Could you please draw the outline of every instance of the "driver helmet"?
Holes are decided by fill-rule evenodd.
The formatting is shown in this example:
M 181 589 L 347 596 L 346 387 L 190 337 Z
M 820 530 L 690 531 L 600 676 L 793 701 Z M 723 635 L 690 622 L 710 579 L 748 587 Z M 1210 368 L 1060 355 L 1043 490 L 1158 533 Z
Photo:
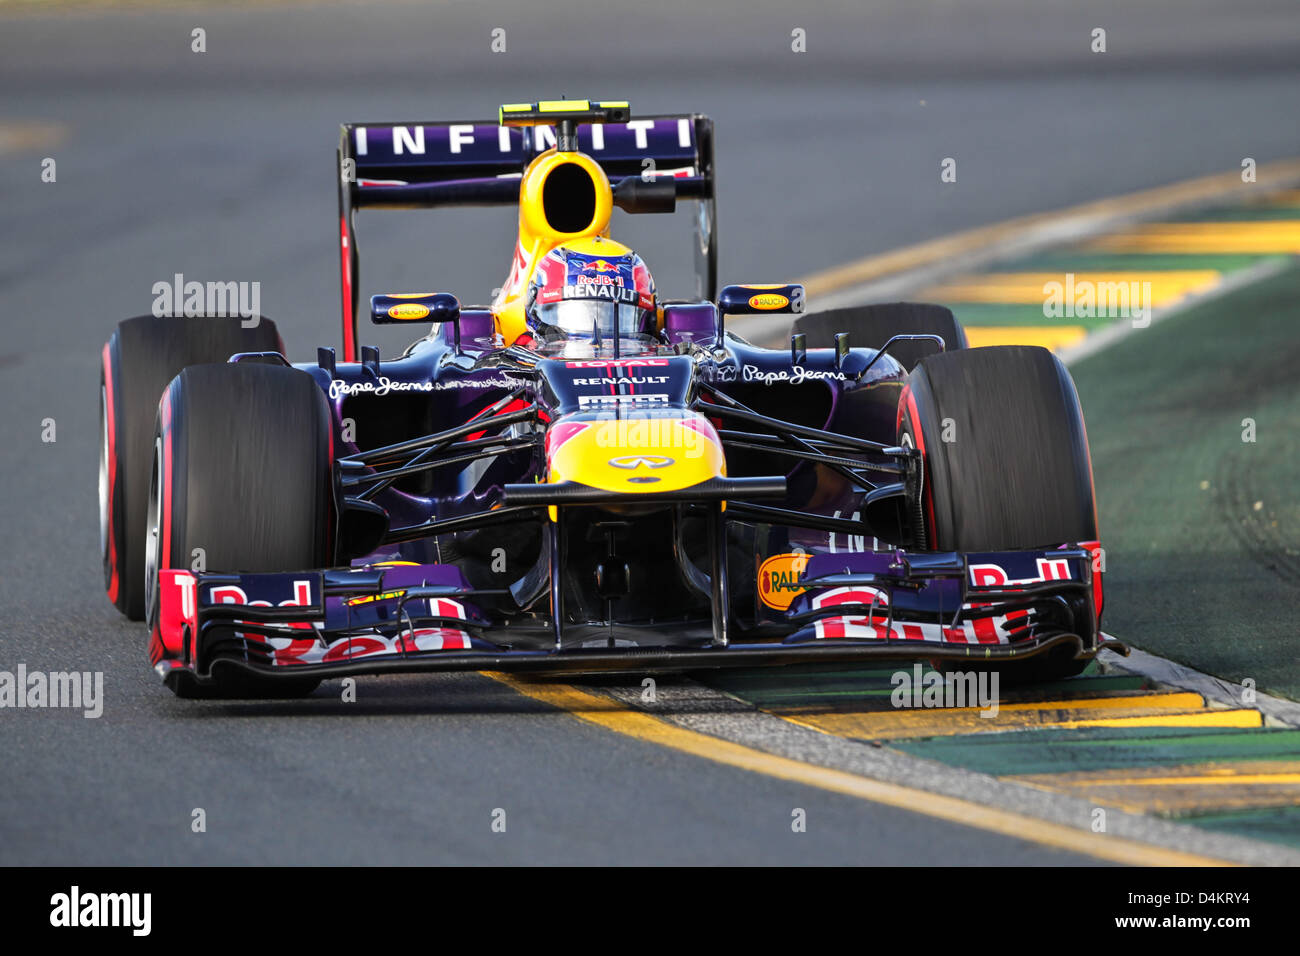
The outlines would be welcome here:
M 531 279 L 527 295 L 526 321 L 533 338 L 543 343 L 558 341 L 602 342 L 613 338 L 628 339 L 655 335 L 657 318 L 654 280 L 644 261 L 628 247 L 607 238 L 593 237 L 559 245 L 540 259 Z

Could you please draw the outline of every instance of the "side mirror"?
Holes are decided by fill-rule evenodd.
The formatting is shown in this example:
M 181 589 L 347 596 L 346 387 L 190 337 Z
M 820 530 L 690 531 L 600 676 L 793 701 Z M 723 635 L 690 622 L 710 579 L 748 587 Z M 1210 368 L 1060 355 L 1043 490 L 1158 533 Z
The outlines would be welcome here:
M 460 320 L 460 303 L 456 296 L 448 293 L 433 293 L 399 294 L 378 294 L 371 297 L 371 320 L 377 324 L 397 324 L 410 322 L 453 323 L 454 349 L 457 354 L 461 353 Z
M 371 320 L 376 324 L 397 324 L 407 322 L 426 322 L 435 323 L 458 322 L 460 313 L 460 304 L 456 296 L 446 293 L 429 293 L 403 294 L 392 293 L 371 296 Z
M 724 286 L 718 297 L 719 312 L 730 315 L 797 314 L 804 312 L 805 293 L 802 284 L 793 283 L 781 285 L 767 285 L 753 284 Z

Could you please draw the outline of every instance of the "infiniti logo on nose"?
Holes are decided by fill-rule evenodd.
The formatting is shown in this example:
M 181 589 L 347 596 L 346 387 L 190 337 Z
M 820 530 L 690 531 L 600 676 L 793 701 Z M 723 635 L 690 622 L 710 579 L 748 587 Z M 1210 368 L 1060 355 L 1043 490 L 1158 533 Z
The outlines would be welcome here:
M 626 469 L 634 469 L 643 466 L 653 469 L 665 467 L 674 463 L 674 459 L 668 457 L 643 455 L 641 456 L 627 456 L 610 459 L 609 464 L 615 467 Z

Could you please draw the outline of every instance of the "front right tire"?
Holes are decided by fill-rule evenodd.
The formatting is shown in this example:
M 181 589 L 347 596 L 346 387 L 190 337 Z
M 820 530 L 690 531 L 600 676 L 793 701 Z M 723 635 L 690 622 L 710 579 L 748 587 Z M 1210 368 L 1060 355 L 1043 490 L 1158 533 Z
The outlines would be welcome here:
M 1093 477 L 1084 421 L 1074 384 L 1060 360 L 1045 348 L 1018 346 L 998 346 L 948 352 L 924 358 L 910 375 L 899 404 L 899 443 L 921 450 L 924 470 L 922 499 L 911 537 L 914 547 L 969 553 L 1057 547 L 1062 544 L 1092 542 L 1098 539 Z M 1080 673 L 1089 660 L 1041 655 L 997 668 L 1016 681 L 1057 679 Z
M 317 570 L 332 564 L 334 505 L 332 482 L 332 420 L 326 399 L 310 374 L 281 365 L 239 363 L 189 366 L 170 382 L 158 407 L 148 525 L 148 605 L 151 629 L 156 624 L 158 572 L 170 568 L 192 570 L 201 558 L 203 569 L 222 572 L 276 572 Z M 294 697 L 310 693 L 320 682 L 314 678 L 268 678 L 217 665 L 211 685 L 182 681 L 172 687 L 181 696 L 253 697 Z

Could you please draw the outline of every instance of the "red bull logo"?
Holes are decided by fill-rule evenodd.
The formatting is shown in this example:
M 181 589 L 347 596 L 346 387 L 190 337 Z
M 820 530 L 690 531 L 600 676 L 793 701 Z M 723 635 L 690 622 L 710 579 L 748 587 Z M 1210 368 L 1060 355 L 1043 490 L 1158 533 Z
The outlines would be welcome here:
M 602 259 L 598 259 L 592 261 L 582 262 L 582 271 L 587 272 L 594 271 L 600 273 L 618 272 L 619 267 L 609 261 Z

